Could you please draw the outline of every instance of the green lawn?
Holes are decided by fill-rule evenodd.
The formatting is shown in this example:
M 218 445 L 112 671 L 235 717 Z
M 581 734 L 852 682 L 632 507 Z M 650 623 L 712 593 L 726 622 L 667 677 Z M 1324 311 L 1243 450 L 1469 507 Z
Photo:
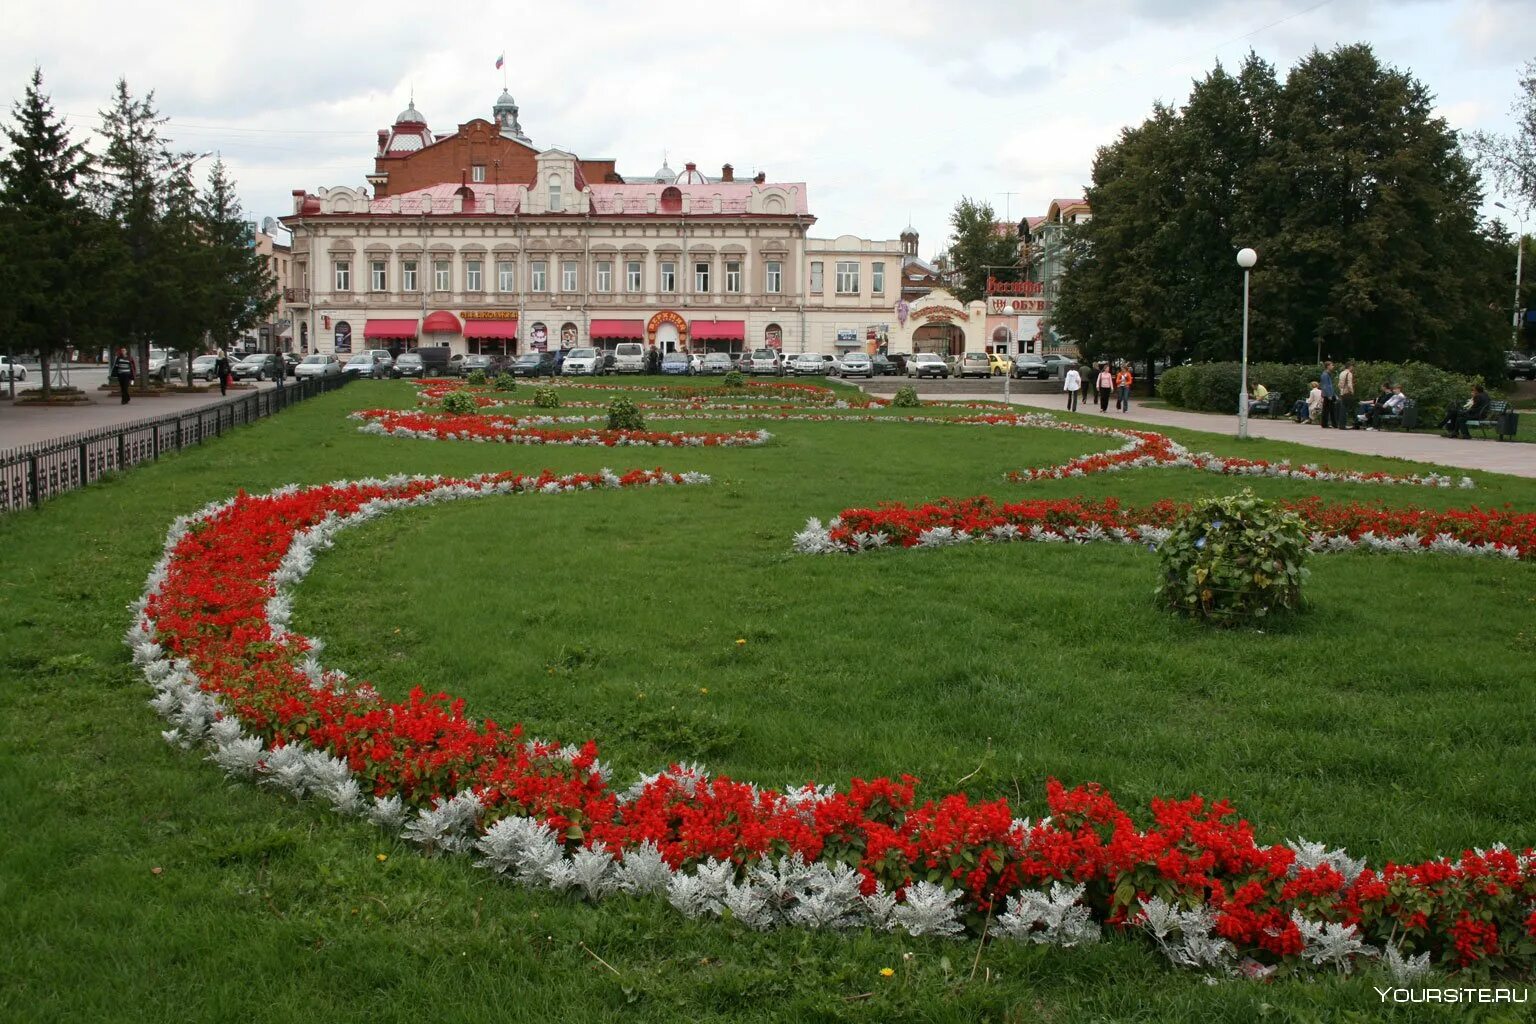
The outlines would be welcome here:
M 912 771 L 932 794 L 954 788 L 1017 801 L 1022 814 L 1043 814 L 1043 779 L 1103 782 L 1128 806 L 1192 791 L 1231 798 L 1266 842 L 1304 835 L 1382 862 L 1493 844 L 1536 844 L 1536 716 L 1530 672 L 1536 636 L 1536 565 L 1430 556 L 1343 555 L 1313 558 L 1309 614 L 1269 633 L 1208 633 L 1153 607 L 1154 556 L 1138 548 L 1022 544 L 820 559 L 789 554 L 789 539 L 809 515 L 827 519 L 844 506 L 952 495 L 1118 496 L 1132 503 L 1232 491 L 1234 480 L 1188 471 L 1144 470 L 1023 486 L 1002 482 L 1005 468 L 1051 464 L 1114 442 L 1050 431 L 888 424 L 776 423 L 766 448 L 623 450 L 438 443 L 358 435 L 347 410 L 414 401 L 406 384 L 362 382 L 208 445 L 0 522 L 0 827 L 0 902 L 15 940 L 0 961 L 0 1020 L 851 1020 L 1376 1020 L 1384 1011 L 1368 980 L 1207 985 L 1126 939 L 1078 951 L 856 935 L 753 934 L 731 924 L 687 922 L 659 901 L 616 899 L 597 907 L 499 884 L 464 860 L 427 860 L 365 826 L 223 779 L 215 767 L 165 745 L 119 638 L 171 519 L 238 490 L 391 473 L 652 465 L 711 472 L 712 487 L 469 501 L 394 514 L 345 534 L 299 590 L 294 627 L 327 640 L 327 661 L 398 696 L 417 683 L 468 697 L 473 710 L 560 740 L 596 739 L 621 776 L 688 758 L 765 785 Z M 1476 473 L 1477 491 L 1247 481 L 1258 493 L 1447 506 L 1536 503 L 1536 482 Z M 1316 462 L 1315 449 L 1169 431 L 1194 449 Z M 1337 455 L 1336 465 L 1404 471 L 1404 462 Z M 1498 1019 L 1459 1006 L 1442 1019 Z

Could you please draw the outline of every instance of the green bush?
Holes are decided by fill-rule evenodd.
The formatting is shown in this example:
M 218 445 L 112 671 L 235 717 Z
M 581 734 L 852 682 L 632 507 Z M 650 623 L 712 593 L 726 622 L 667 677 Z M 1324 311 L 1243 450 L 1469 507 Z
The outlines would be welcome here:
M 1222 627 L 1252 624 L 1279 610 L 1295 611 L 1301 609 L 1301 585 L 1306 576 L 1307 531 L 1299 517 L 1245 490 L 1239 495 L 1203 499 L 1195 503 L 1158 548 L 1162 576 L 1156 593 L 1167 609 Z
M 549 409 L 558 408 L 561 404 L 560 396 L 553 387 L 541 386 L 535 390 L 533 403 L 536 407 Z
M 1420 423 L 1437 424 L 1449 406 L 1466 401 L 1473 383 L 1482 382 L 1482 378 L 1448 371 L 1420 362 L 1358 362 L 1355 368 L 1355 398 L 1361 401 L 1374 397 L 1383 383 L 1401 384 L 1407 397 L 1418 403 Z M 1228 362 L 1171 367 L 1158 377 L 1158 394 L 1171 405 L 1203 412 L 1235 412 L 1240 384 L 1240 363 Z M 1312 381 L 1320 379 L 1322 366 L 1261 362 L 1249 364 L 1249 384 L 1261 383 L 1270 391 L 1280 393 L 1287 404 L 1307 395 Z M 1345 364 L 1335 360 L 1335 378 Z
M 466 377 L 466 383 L 471 385 L 482 386 L 487 383 L 487 375 L 483 370 L 477 369 L 470 372 Z
M 746 384 L 746 378 L 739 370 L 732 370 L 725 375 L 722 381 L 722 386 L 727 389 L 734 390 L 740 390 L 745 388 Z
M 639 408 L 629 399 L 621 396 L 612 400 L 607 406 L 608 416 L 608 430 L 640 431 L 645 429 L 645 424 Z
M 921 406 L 921 402 L 914 388 L 909 385 L 898 389 L 891 402 L 891 407 L 902 408 L 917 408 Z
M 474 414 L 478 409 L 478 405 L 473 395 L 465 391 L 457 390 L 449 393 L 442 399 L 440 404 L 443 411 L 450 414 L 461 415 Z
M 516 387 L 516 378 L 510 373 L 502 372 L 495 377 L 494 382 L 494 387 L 497 391 L 506 392 L 513 392 Z

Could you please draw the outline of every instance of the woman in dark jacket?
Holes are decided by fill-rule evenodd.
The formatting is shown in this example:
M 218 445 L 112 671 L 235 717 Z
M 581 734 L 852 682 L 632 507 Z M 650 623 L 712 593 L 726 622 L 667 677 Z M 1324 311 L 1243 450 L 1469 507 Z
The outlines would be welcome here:
M 231 372 L 231 366 L 225 350 L 219 349 L 214 369 L 219 381 L 221 396 L 227 395 L 227 389 Z

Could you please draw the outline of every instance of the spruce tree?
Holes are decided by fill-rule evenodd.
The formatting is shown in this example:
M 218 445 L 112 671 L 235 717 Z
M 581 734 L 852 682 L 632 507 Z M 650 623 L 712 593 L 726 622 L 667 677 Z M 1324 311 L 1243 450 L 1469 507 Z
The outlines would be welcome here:
M 83 146 L 71 141 L 67 129 L 42 91 L 42 72 L 36 68 L 23 96 L 13 109 L 14 122 L 3 129 L 10 145 L 0 162 L 0 284 L 0 319 L 8 338 L 39 354 L 43 395 L 51 393 L 49 369 L 54 357 L 69 343 L 83 344 L 92 337 L 92 313 L 97 307 L 103 231 L 85 195 L 92 178 L 90 159 Z
M 209 261 L 206 269 L 209 319 L 208 328 L 217 347 L 228 349 L 236 339 L 268 318 L 277 305 L 276 279 L 267 257 L 257 252 L 252 232 L 222 160 L 216 160 L 211 170 L 208 184 L 199 201 L 199 222 L 209 247 Z

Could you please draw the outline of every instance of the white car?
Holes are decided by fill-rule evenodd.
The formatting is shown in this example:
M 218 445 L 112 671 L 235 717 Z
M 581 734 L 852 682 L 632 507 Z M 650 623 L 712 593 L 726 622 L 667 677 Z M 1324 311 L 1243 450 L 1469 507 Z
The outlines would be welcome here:
M 343 367 L 342 371 L 346 376 L 365 377 L 372 379 L 382 379 L 388 376 L 389 368 L 379 356 L 375 350 L 366 350 L 351 357 Z
M 874 365 L 869 355 L 861 352 L 850 352 L 843 355 L 836 363 L 833 373 L 837 376 L 844 378 L 856 376 L 861 376 L 872 379 L 874 375 Z
M 205 354 L 197 357 L 192 361 L 191 376 L 193 380 L 204 380 L 212 382 L 216 379 L 216 368 L 219 356 Z
M 793 356 L 787 363 L 785 369 L 788 374 L 794 376 L 825 373 L 827 368 L 827 360 L 832 357 L 815 352 L 806 352 Z
M 635 342 L 621 342 L 615 346 L 613 370 L 617 374 L 632 373 L 639 374 L 645 370 L 646 356 L 643 344 Z
M 185 375 L 187 366 L 184 355 L 164 349 L 152 348 L 150 352 L 147 376 L 164 383 L 173 378 L 180 378 Z
M 784 371 L 783 362 L 778 351 L 771 348 L 760 348 L 752 352 L 746 361 L 745 369 L 751 374 L 755 375 L 760 374 L 783 375 Z
M 948 363 L 936 353 L 926 352 L 915 354 L 907 363 L 907 377 L 912 378 L 921 378 L 931 376 L 947 379 L 950 375 L 950 368 Z
M 11 380 L 25 380 L 27 376 L 26 366 L 12 362 L 8 356 L 0 355 L 0 379 Z
M 326 354 L 311 354 L 303 359 L 298 365 L 295 371 L 295 376 L 300 379 L 312 377 L 338 377 L 342 375 L 343 371 L 341 364 L 334 355 Z
M 604 374 L 604 356 L 598 349 L 590 347 L 570 349 L 565 356 L 562 368 L 562 374 L 572 376 L 581 375 L 596 376 Z

